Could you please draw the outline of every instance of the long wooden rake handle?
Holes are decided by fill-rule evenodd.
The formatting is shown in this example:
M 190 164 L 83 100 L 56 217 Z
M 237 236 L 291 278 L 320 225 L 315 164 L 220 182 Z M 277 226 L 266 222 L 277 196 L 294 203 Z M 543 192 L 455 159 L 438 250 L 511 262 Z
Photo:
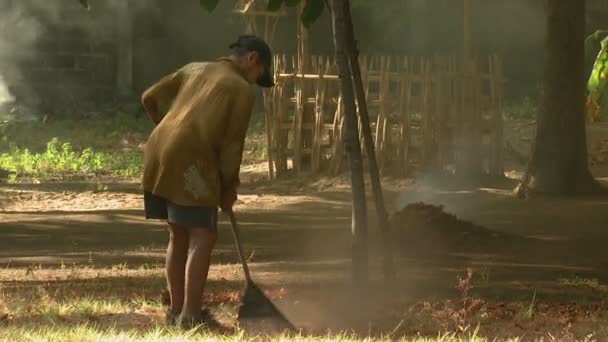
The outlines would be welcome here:
M 240 237 L 240 229 L 235 216 L 233 210 L 226 211 L 230 219 L 232 230 L 233 235 L 235 243 L 240 260 L 245 276 L 246 281 L 249 285 L 252 281 L 249 269 L 241 242 Z

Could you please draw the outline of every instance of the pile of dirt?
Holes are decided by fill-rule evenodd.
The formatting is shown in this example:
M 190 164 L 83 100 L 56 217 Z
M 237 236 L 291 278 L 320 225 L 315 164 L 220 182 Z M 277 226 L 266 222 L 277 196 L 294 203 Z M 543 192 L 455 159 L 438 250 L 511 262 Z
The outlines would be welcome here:
M 462 220 L 444 210 L 443 206 L 432 205 L 421 202 L 417 202 L 409 205 L 391 215 L 390 222 L 393 232 L 396 236 L 395 242 L 401 246 L 406 245 L 410 248 L 419 249 L 426 249 L 430 247 L 453 248 L 460 249 L 470 245 L 485 246 L 492 242 L 504 241 L 504 238 L 513 238 L 507 234 L 493 231 L 470 222 Z

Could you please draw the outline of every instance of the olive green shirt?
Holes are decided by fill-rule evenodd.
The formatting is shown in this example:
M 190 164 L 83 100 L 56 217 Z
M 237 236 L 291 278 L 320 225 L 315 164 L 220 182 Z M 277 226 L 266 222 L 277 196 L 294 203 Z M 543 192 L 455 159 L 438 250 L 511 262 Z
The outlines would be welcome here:
M 153 118 L 158 124 L 152 132 L 145 146 L 144 157 L 143 189 L 180 205 L 214 207 L 219 206 L 224 191 L 236 190 L 239 184 L 239 172 L 245 138 L 254 102 L 254 93 L 252 85 L 248 82 L 236 64 L 227 58 L 214 62 L 188 64 L 176 72 L 164 78 L 145 92 L 142 98 L 151 95 L 159 104 L 172 103 L 166 115 L 161 118 Z

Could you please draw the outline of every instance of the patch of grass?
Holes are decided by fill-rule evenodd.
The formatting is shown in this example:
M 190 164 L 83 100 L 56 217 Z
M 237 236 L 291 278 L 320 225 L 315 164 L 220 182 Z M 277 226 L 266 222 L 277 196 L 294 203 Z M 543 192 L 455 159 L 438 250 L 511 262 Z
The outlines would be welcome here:
M 133 177 L 139 175 L 142 169 L 142 153 L 136 152 L 113 154 L 96 151 L 90 147 L 80 151 L 75 151 L 70 142 L 62 142 L 56 137 L 48 142 L 45 152 L 36 153 L 32 152 L 27 148 L 21 149 L 13 145 L 10 152 L 0 154 L 0 168 L 7 170 L 12 173 L 12 181 L 22 177 L 27 177 L 45 179 L 52 177 L 80 176 L 106 174 L 124 177 Z
M 147 117 L 136 117 L 135 115 L 121 112 L 107 117 L 75 120 L 63 119 L 52 120 L 46 123 L 34 121 L 28 122 L 11 122 L 0 124 L 0 168 L 10 172 L 9 181 L 13 182 L 32 178 L 42 181 L 53 179 L 70 179 L 93 178 L 101 175 L 122 178 L 138 178 L 142 171 L 143 154 L 139 147 L 153 129 L 153 125 Z M 266 137 L 264 127 L 263 114 L 258 114 L 257 119 L 252 122 L 246 142 L 243 159 L 244 163 L 264 161 L 267 155 Z
M 198 330 L 183 331 L 173 328 L 157 326 L 150 330 L 144 331 L 134 329 L 122 330 L 115 328 L 104 329 L 92 324 L 87 324 L 74 327 L 56 326 L 43 327 L 37 326 L 16 328 L 6 327 L 0 327 L 0 335 L 8 341 L 16 340 L 25 341 L 181 341 L 185 342 L 192 341 L 267 341 L 332 342 L 376 342 L 400 341 L 423 342 L 484 342 L 492 340 L 473 335 L 466 337 L 457 337 L 452 334 L 440 334 L 435 338 L 421 337 L 396 339 L 388 337 L 358 337 L 344 333 L 340 334 L 328 334 L 324 336 L 287 335 L 275 336 L 246 336 L 241 330 L 232 335 L 220 335 Z M 513 338 L 504 341 L 519 341 L 519 339 Z
M 93 324 L 85 324 L 76 327 L 62 326 L 45 326 L 18 327 L 20 328 L 10 327 L 0 328 L 0 341 L 106 341 L 210 341 L 237 341 L 241 340 L 238 336 L 231 338 L 226 338 L 204 332 L 188 331 L 158 327 L 150 331 L 143 332 L 134 329 L 125 331 L 114 328 L 100 328 Z
M 45 123 L 37 121 L 27 122 L 9 122 L 0 126 L 0 152 L 8 152 L 14 146 L 22 149 L 26 148 L 33 152 L 43 152 L 46 148 L 46 144 L 55 137 L 62 141 L 70 142 L 76 150 L 82 150 L 88 147 L 105 152 L 120 150 L 126 146 L 142 142 L 153 128 L 151 121 L 146 117 L 137 117 L 131 114 L 123 113 L 118 113 L 104 117 L 74 120 L 66 119 L 51 120 Z
M 108 314 L 117 314 L 132 311 L 134 306 L 123 303 L 117 300 L 97 299 L 90 297 L 85 297 L 75 300 L 61 301 L 57 301 L 46 292 L 45 288 L 39 288 L 40 294 L 37 300 L 38 304 L 18 305 L 11 312 L 14 317 L 20 320 L 26 318 L 33 321 L 57 323 L 63 322 L 71 320 L 75 322 L 79 322 L 95 320 L 96 316 Z
M 43 122 L 36 121 L 24 122 L 10 122 L 0 125 L 0 168 L 10 171 L 9 181 L 33 178 L 37 180 L 87 178 L 103 175 L 130 178 L 139 176 L 142 169 L 143 155 L 139 147 L 153 128 L 153 124 L 147 118 L 121 112 L 107 117 L 74 120 L 60 119 Z
M 0 341 L 262 341 L 344 341 L 384 341 L 447 342 L 518 341 L 517 336 L 525 336 L 527 340 L 584 340 L 585 336 L 592 336 L 599 341 L 607 334 L 602 308 L 589 311 L 589 307 L 581 306 L 564 311 L 561 307 L 536 302 L 514 303 L 506 304 L 485 302 L 474 306 L 475 299 L 469 292 L 472 272 L 459 279 L 460 300 L 417 304 L 397 303 L 384 309 L 396 312 L 396 316 L 375 316 L 369 326 L 382 325 L 381 329 L 368 332 L 353 327 L 357 333 L 336 330 L 329 332 L 318 327 L 311 335 L 247 336 L 240 330 L 225 336 L 198 330 L 185 331 L 163 325 L 163 308 L 157 295 L 164 287 L 163 268 L 159 265 L 133 268 L 126 264 L 117 264 L 102 268 L 75 265 L 56 268 L 33 267 L 25 269 L 6 266 L 0 274 Z M 238 269 L 237 265 L 223 265 L 220 273 L 212 274 L 209 292 L 215 300 L 208 301 L 212 310 L 225 325 L 233 325 L 237 302 L 227 300 L 233 296 L 222 296 L 222 293 L 238 293 L 240 282 L 230 284 L 232 269 Z
M 561 278 L 558 280 L 560 285 L 565 286 L 578 288 L 585 289 L 590 289 L 602 292 L 608 292 L 608 288 L 604 285 L 600 284 L 599 280 L 594 278 L 593 279 L 589 278 L 585 278 L 578 276 L 571 278 Z

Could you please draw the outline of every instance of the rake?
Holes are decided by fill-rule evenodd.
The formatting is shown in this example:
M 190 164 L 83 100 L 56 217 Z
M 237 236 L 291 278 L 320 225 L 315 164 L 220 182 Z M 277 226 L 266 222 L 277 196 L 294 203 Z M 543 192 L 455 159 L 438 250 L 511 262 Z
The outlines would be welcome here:
M 295 332 L 296 330 L 292 323 L 284 316 L 272 302 L 254 282 L 252 279 L 240 239 L 240 229 L 233 211 L 230 210 L 226 212 L 230 218 L 232 230 L 237 250 L 244 273 L 246 282 L 240 305 L 238 311 L 238 321 L 240 325 L 245 331 L 282 332 Z

